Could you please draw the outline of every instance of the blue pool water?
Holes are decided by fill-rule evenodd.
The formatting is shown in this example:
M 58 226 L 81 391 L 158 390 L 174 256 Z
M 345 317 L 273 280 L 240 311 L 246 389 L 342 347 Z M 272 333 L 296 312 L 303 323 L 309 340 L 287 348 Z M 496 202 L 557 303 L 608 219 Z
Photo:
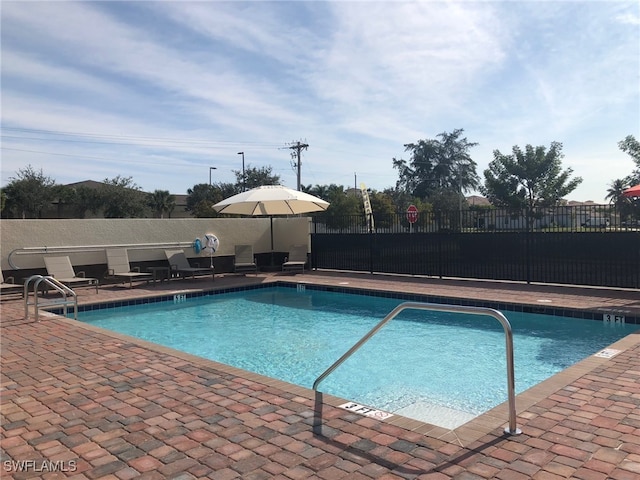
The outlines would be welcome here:
M 165 302 L 84 312 L 78 316 L 81 321 L 247 370 L 310 388 L 317 377 L 402 301 L 392 299 L 312 290 L 300 291 L 292 288 L 276 287 L 190 299 L 183 302 Z M 390 412 L 395 412 L 452 428 L 507 400 L 504 331 L 493 317 L 412 310 L 405 310 L 387 325 L 321 384 L 321 391 Z M 509 312 L 503 312 L 511 323 L 514 335 L 515 379 L 516 393 L 523 391 L 636 330 L 638 325 L 611 325 L 598 321 Z M 453 416 L 439 422 L 427 414 L 432 409 L 435 415 Z

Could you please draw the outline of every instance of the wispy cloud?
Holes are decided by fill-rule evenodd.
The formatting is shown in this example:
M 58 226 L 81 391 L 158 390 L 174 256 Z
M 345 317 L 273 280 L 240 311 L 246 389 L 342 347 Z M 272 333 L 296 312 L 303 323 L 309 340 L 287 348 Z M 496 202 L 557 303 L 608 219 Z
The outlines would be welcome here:
M 640 25 L 640 14 L 636 12 L 637 13 L 626 12 L 615 17 L 615 20 L 622 24 L 633 25 Z
M 603 199 L 609 179 L 595 172 L 604 155 L 612 178 L 626 176 L 633 167 L 615 145 L 628 134 L 638 134 L 638 75 L 640 60 L 637 8 L 630 2 L 466 2 L 7 2 L 2 4 L 2 183 L 29 163 L 42 167 L 60 183 L 129 175 L 146 189 L 164 188 L 179 193 L 204 180 L 210 166 L 216 166 L 220 181 L 235 181 L 231 170 L 238 170 L 237 151 L 245 149 L 247 161 L 254 166 L 271 165 L 289 186 L 295 183 L 286 142 L 305 138 L 310 145 L 303 158 L 303 184 L 351 184 L 354 174 L 376 189 L 393 186 L 397 177 L 390 159 L 404 155 L 403 144 L 463 127 L 469 139 L 480 144 L 473 153 L 481 171 L 487 165 L 493 149 L 509 150 L 514 144 L 547 144 L 555 140 L 565 143 L 566 160 L 586 181 L 577 196 Z M 115 136 L 120 142 L 75 141 L 32 140 L 14 128 Z

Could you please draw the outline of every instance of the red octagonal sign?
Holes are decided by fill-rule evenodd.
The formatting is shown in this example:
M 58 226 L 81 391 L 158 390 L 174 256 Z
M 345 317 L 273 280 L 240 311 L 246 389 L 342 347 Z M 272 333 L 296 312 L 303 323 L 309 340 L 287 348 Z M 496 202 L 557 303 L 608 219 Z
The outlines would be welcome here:
M 407 210 L 406 214 L 408 222 L 412 224 L 416 222 L 418 218 L 418 210 L 416 206 L 414 205 L 410 205 Z

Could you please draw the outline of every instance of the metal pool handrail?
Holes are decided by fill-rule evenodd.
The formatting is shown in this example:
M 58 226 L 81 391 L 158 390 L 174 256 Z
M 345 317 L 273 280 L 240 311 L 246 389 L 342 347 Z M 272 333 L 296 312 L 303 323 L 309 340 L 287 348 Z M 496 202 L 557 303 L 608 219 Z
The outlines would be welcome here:
M 24 297 L 25 319 L 29 318 L 29 294 L 28 290 L 31 282 L 34 281 L 33 289 L 34 297 L 35 320 L 39 322 L 38 293 L 39 284 L 43 282 L 55 290 L 62 295 L 62 300 L 51 300 L 43 302 L 47 305 L 62 305 L 64 317 L 67 315 L 67 306 L 72 303 L 74 307 L 74 319 L 77 320 L 78 304 L 76 292 L 66 285 L 51 276 L 33 275 L 25 281 L 24 288 Z M 73 301 L 67 299 L 68 294 L 73 297 Z
M 513 341 L 513 336 L 511 326 L 507 318 L 499 311 L 490 308 L 414 302 L 403 302 L 395 308 L 381 321 L 317 378 L 313 384 L 313 390 L 317 390 L 320 383 L 383 327 L 387 323 L 404 310 L 413 309 L 490 316 L 498 320 L 504 329 L 506 344 L 507 378 L 507 384 L 509 415 L 509 426 L 503 431 L 514 436 L 520 434 L 521 430 L 517 428 L 516 421 Z

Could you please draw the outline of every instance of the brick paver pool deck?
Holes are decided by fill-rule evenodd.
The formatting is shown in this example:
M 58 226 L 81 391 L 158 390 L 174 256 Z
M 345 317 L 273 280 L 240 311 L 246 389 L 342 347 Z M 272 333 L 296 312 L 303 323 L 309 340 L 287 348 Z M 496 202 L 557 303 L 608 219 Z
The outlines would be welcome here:
M 640 334 L 632 334 L 610 347 L 621 351 L 613 358 L 589 358 L 517 397 L 518 426 L 524 432 L 516 437 L 503 434 L 508 419 L 504 404 L 453 431 L 398 417 L 380 422 L 336 407 L 340 400 L 308 390 L 49 314 L 24 319 L 23 301 L 2 299 L 1 404 L 1 478 L 156 479 L 342 479 L 531 479 L 640 480 Z M 78 289 L 80 302 L 84 303 L 282 280 L 426 294 L 454 298 L 465 298 L 640 316 L 640 291 L 580 288 L 314 272 L 297 275 L 224 276 L 211 280 L 178 281 L 151 286 L 103 286 L 97 294 L 89 288 Z

